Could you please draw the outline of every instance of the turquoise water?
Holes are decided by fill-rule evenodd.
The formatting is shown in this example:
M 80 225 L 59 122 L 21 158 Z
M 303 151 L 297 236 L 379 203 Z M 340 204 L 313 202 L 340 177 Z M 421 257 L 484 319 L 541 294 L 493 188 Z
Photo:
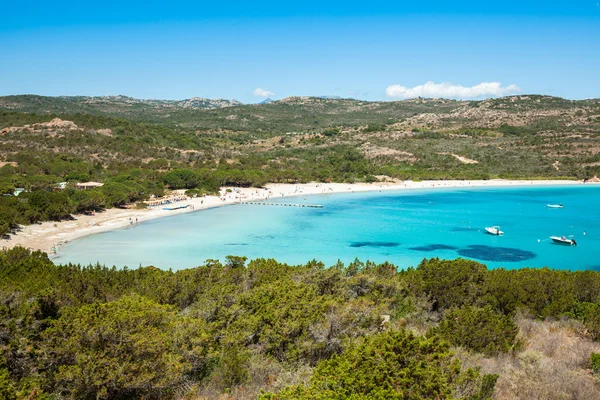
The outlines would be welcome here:
M 152 265 L 161 268 L 179 269 L 201 265 L 205 259 L 223 259 L 227 255 L 273 258 L 284 263 L 299 264 L 316 258 L 329 266 L 339 259 L 346 263 L 356 258 L 378 262 L 389 261 L 403 268 L 416 265 L 424 258 L 437 257 L 451 259 L 462 257 L 480 261 L 491 267 L 517 268 L 527 266 L 577 270 L 588 269 L 600 270 L 598 251 L 600 247 L 600 187 L 564 187 L 457 189 L 430 189 L 306 196 L 281 199 L 274 202 L 323 204 L 322 209 L 249 205 L 234 205 L 153 220 L 126 228 L 86 237 L 63 246 L 55 263 L 92 263 L 133 267 Z M 552 235 L 574 235 L 580 246 L 570 247 L 552 244 L 548 237 Z M 484 226 L 499 225 L 506 235 L 500 237 L 484 234 Z M 548 209 L 547 203 L 564 203 L 564 209 Z

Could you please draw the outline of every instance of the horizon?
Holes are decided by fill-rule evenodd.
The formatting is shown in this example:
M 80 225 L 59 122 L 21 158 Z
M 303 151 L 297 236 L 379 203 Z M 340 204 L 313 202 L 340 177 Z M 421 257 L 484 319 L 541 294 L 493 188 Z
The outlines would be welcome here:
M 377 0 L 369 3 L 310 0 L 300 6 L 261 1 L 250 4 L 234 0 L 226 5 L 183 2 L 172 8 L 158 2 L 130 2 L 125 6 L 109 0 L 100 7 L 72 2 L 12 4 L 5 7 L 5 20 L 0 29 L 0 62 L 4 71 L 0 76 L 0 95 L 31 93 L 44 96 L 109 96 L 119 92 L 138 99 L 188 99 L 194 97 L 237 100 L 246 104 L 258 103 L 267 98 L 280 99 L 293 96 L 334 96 L 372 101 L 390 101 L 422 97 L 479 100 L 516 94 L 537 93 L 574 100 L 599 98 L 600 89 L 595 66 L 600 65 L 600 54 L 594 50 L 600 37 L 600 3 L 596 0 L 577 0 L 552 4 L 536 0 L 521 4 L 515 0 L 491 5 L 470 1 L 453 2 L 434 0 L 426 4 L 396 3 Z
M 49 96 L 30 93 L 21 93 L 23 94 L 0 95 L 0 97 L 34 96 L 38 97 L 59 98 L 74 98 L 78 97 L 101 98 L 122 97 L 142 101 L 155 101 L 176 102 L 196 99 L 222 101 L 229 101 L 241 103 L 238 105 L 254 105 L 267 104 L 273 102 L 277 102 L 292 98 L 305 98 L 329 100 L 352 100 L 364 102 L 408 102 L 416 100 L 441 100 L 461 102 L 478 102 L 495 99 L 502 99 L 516 97 L 528 97 L 537 96 L 555 98 L 571 101 L 591 101 L 600 100 L 600 96 L 580 99 L 574 99 L 546 94 L 538 93 L 522 93 L 496 97 L 488 97 L 472 99 L 451 98 L 441 97 L 415 97 L 399 99 L 392 99 L 370 100 L 353 97 L 346 97 L 322 95 L 291 95 L 281 98 L 268 97 L 257 101 L 249 102 L 243 102 L 234 98 L 222 98 L 212 97 L 212 98 L 197 96 L 186 98 L 173 99 L 161 98 L 140 98 L 122 94 L 94 95 L 53 95 Z

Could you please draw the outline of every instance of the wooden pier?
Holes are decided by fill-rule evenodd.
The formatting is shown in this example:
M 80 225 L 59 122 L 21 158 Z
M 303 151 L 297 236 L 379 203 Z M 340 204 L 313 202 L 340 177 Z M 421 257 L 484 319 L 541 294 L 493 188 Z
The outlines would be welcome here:
M 316 204 L 312 204 L 290 203 L 279 203 L 271 202 L 251 201 L 243 201 L 238 204 L 260 205 L 265 206 L 269 206 L 292 207 L 315 208 L 323 208 L 323 205 Z

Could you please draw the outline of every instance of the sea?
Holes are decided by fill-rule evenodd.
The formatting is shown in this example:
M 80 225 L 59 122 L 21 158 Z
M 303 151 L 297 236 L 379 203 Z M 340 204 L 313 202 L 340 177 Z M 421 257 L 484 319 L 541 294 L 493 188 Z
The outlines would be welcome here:
M 439 188 L 328 194 L 268 200 L 269 205 L 239 204 L 198 211 L 147 221 L 128 227 L 84 237 L 62 246 L 54 262 L 58 264 L 72 263 L 85 265 L 98 263 L 110 266 L 134 268 L 151 265 L 159 268 L 176 270 L 203 265 L 206 259 L 224 260 L 227 255 L 244 256 L 250 259 L 271 258 L 294 266 L 313 260 L 321 261 L 328 267 L 340 261 L 346 264 L 355 260 L 392 263 L 401 269 L 415 267 L 425 258 L 455 259 L 459 257 L 478 261 L 492 268 L 546 267 L 570 270 L 600 270 L 600 186 L 553 186 L 451 189 Z M 553 235 L 574 238 L 578 246 L 556 245 L 548 238 Z M 485 227 L 500 226 L 504 236 L 487 235 Z M 322 208 L 285 206 L 281 204 L 319 204 Z M 548 204 L 563 204 L 563 209 L 549 208 Z

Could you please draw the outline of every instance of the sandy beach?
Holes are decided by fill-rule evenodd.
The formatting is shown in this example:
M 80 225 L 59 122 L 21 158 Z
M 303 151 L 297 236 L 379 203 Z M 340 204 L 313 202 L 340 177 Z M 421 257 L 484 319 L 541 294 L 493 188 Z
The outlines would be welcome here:
M 162 205 L 151 209 L 119 208 L 110 209 L 93 215 L 74 215 L 74 220 L 58 222 L 51 221 L 22 227 L 20 231 L 9 238 L 0 240 L 0 244 L 4 249 L 19 246 L 46 252 L 52 256 L 55 248 L 59 253 L 61 244 L 89 235 L 120 228 L 153 219 L 191 212 L 200 212 L 207 209 L 234 204 L 245 201 L 252 201 L 295 196 L 371 191 L 404 190 L 431 188 L 492 187 L 515 186 L 581 185 L 582 181 L 545 180 L 472 180 L 470 181 L 423 181 L 417 182 L 407 181 L 396 183 L 387 182 L 347 184 L 341 183 L 274 184 L 269 184 L 264 188 L 222 188 L 219 196 L 209 196 L 186 199 L 178 204 L 188 204 L 189 207 L 176 210 L 164 210 Z

